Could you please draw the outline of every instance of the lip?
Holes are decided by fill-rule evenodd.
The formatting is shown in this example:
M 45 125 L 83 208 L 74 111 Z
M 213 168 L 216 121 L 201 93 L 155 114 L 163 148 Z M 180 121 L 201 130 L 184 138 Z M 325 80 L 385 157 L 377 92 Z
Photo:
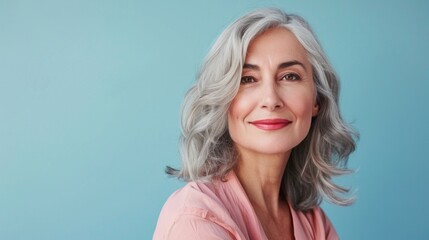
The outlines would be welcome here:
M 260 129 L 265 130 L 278 130 L 283 128 L 287 126 L 291 123 L 291 121 L 287 119 L 275 118 L 277 119 L 264 119 L 248 122 L 251 124 Z

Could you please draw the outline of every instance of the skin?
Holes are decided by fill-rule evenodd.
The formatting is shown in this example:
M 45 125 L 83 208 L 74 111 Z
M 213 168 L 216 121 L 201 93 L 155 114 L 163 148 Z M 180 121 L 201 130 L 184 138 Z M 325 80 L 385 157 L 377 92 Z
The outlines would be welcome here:
M 249 46 L 243 68 L 240 89 L 229 107 L 228 118 L 229 132 L 239 155 L 235 171 L 259 219 L 268 239 L 294 239 L 292 218 L 287 202 L 279 198 L 279 194 L 282 177 L 292 149 L 300 143 L 309 132 L 312 118 L 317 115 L 316 92 L 313 80 L 312 67 L 306 56 L 306 51 L 291 32 L 284 28 L 274 28 L 268 30 L 253 40 Z M 256 124 L 256 121 L 278 119 L 282 122 L 276 125 L 268 123 Z

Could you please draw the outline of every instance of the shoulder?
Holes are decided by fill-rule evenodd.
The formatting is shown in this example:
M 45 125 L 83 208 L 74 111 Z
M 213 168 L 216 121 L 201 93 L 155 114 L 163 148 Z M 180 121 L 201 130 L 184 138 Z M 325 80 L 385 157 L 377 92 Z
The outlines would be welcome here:
M 218 222 L 214 219 L 207 218 L 192 214 L 183 214 L 174 219 L 169 226 L 162 230 L 158 228 L 155 232 L 153 239 L 166 239 L 176 239 L 190 240 L 205 239 L 211 240 L 236 239 L 228 228 L 225 228 L 224 223 Z
M 338 236 L 334 227 L 328 217 L 320 207 L 316 207 L 304 212 L 296 211 L 296 215 L 300 225 L 300 229 L 304 232 L 310 233 L 311 232 L 313 236 L 313 239 L 338 239 Z
M 171 195 L 163 207 L 160 214 L 154 235 L 154 239 L 179 239 L 176 237 L 180 236 L 180 239 L 236 239 L 230 237 L 237 234 L 236 227 L 234 222 L 229 215 L 225 201 L 222 197 L 225 186 L 219 181 L 214 183 L 201 183 L 191 182 Z
M 218 182 L 210 183 L 194 182 L 190 182 L 182 188 L 173 193 L 166 202 L 162 209 L 160 217 L 165 213 L 171 218 L 171 216 L 190 215 L 194 215 L 206 218 L 208 213 L 216 213 L 216 216 L 225 212 L 225 202 L 222 198 L 225 187 Z

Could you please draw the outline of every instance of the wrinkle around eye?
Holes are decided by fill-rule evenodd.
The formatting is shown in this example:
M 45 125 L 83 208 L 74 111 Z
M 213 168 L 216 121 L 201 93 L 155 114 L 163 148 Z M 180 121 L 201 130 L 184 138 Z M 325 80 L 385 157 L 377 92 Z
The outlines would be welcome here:
M 242 78 L 241 76 L 240 83 L 241 84 L 247 84 L 256 82 L 256 79 L 254 77 L 250 76 L 243 76 Z
M 302 78 L 299 74 L 295 73 L 286 73 L 281 76 L 280 80 L 293 81 L 298 81 L 302 80 Z

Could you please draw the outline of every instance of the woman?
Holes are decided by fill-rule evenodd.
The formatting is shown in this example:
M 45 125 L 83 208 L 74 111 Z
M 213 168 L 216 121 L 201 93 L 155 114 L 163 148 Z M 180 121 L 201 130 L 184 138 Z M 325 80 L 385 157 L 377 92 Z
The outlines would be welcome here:
M 189 182 L 186 186 L 173 194 L 166 203 L 160 215 L 153 239 L 338 239 L 335 230 L 319 206 L 323 198 L 340 205 L 349 205 L 353 200 L 337 196 L 348 191 L 333 183 L 330 177 L 350 172 L 345 167 L 348 156 L 355 149 L 354 132 L 342 121 L 338 107 L 338 80 L 323 51 L 307 23 L 299 16 L 289 15 L 277 9 L 265 9 L 252 12 L 240 18 L 226 29 L 217 40 L 203 65 L 196 84 L 188 91 L 183 105 L 181 146 L 182 162 L 181 171 L 167 167 L 167 172 Z

